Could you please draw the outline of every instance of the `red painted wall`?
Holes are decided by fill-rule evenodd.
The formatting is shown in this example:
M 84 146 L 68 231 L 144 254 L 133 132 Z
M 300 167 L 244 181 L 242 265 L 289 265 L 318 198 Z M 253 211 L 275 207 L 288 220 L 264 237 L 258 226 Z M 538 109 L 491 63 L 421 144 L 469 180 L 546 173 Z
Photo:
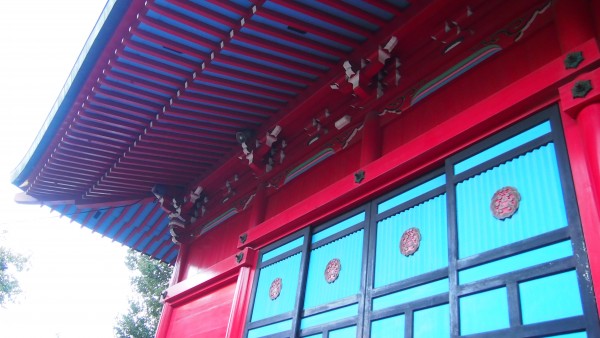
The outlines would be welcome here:
M 171 313 L 170 324 L 166 337 L 187 337 L 185 338 L 200 337 L 204 338 L 211 337 L 225 337 L 227 329 L 234 293 L 236 287 L 235 283 L 231 283 L 224 286 L 187 303 L 173 308 Z
M 356 171 L 359 167 L 360 144 L 353 144 L 346 149 L 339 152 L 328 158 L 314 167 L 308 172 L 297 177 L 273 193 L 269 196 L 265 215 L 267 219 L 283 211 L 291 206 L 300 202 L 316 192 L 319 191 L 337 181 L 343 177 Z
M 235 255 L 237 251 L 238 234 L 246 231 L 249 212 L 246 210 L 232 217 L 201 236 L 189 246 L 188 260 L 181 279 L 184 280 L 221 261 L 228 257 Z

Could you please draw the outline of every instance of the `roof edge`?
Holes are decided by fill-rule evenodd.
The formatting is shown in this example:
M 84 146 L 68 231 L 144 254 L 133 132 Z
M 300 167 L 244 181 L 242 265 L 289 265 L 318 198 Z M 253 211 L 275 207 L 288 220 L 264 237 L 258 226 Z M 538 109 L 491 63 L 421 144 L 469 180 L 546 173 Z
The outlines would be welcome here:
M 83 86 L 93 70 L 95 65 L 130 6 L 133 0 L 108 0 L 94 27 L 87 39 L 56 100 L 45 121 L 29 149 L 15 169 L 11 173 L 11 182 L 17 186 L 22 186 L 46 150 L 47 145 L 51 142 L 54 135 L 60 127 Z

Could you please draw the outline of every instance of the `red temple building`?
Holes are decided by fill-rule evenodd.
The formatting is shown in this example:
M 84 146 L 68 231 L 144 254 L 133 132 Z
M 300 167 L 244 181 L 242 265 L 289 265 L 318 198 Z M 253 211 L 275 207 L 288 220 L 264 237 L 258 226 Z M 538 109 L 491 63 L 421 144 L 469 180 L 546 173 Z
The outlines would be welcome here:
M 600 337 L 597 297 L 600 287 L 600 0 L 284 0 L 130 1 L 109 1 L 36 141 L 14 173 L 13 182 L 23 190 L 18 202 L 43 204 L 102 235 L 175 267 L 171 285 L 163 294 L 164 308 L 157 337 Z

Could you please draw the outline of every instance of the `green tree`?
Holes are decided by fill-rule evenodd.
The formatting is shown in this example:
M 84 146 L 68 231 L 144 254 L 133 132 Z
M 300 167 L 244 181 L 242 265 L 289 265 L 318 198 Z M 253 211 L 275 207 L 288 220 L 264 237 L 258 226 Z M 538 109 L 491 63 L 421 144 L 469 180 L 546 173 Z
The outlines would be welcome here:
M 126 258 L 125 266 L 135 274 L 131 278 L 131 285 L 134 287 L 135 297 L 129 300 L 129 309 L 127 313 L 120 316 L 114 329 L 118 337 L 149 338 L 154 337 L 162 309 L 162 304 L 160 301 L 161 293 L 167 288 L 172 272 L 172 267 L 166 264 L 143 255 L 132 250 L 130 250 Z
M 4 247 L 0 247 L 0 306 L 3 306 L 9 302 L 13 302 L 16 296 L 22 292 L 18 281 L 14 275 L 14 272 L 21 271 L 26 268 L 27 261 L 27 257 L 15 253 Z

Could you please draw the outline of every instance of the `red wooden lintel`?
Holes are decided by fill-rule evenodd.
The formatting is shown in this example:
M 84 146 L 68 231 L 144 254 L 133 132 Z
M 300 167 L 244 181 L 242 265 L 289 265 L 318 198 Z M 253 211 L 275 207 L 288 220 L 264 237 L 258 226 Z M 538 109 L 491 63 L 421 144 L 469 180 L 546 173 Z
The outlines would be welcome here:
M 258 249 L 310 224 L 324 220 L 344 210 L 362 203 L 426 170 L 441 164 L 444 158 L 488 136 L 558 100 L 558 88 L 582 73 L 589 70 L 600 62 L 600 53 L 596 39 L 591 39 L 574 49 L 583 53 L 584 59 L 577 68 L 566 68 L 564 61 L 569 53 L 566 53 L 479 102 L 404 145 L 361 168 L 365 173 L 365 179 L 359 184 L 355 183 L 353 174 L 345 177 L 316 193 L 309 198 L 293 206 L 240 235 L 237 248 L 250 247 Z
M 173 285 L 166 290 L 165 302 L 175 306 L 197 297 L 229 282 L 236 280 L 239 272 L 242 267 L 255 267 L 257 259 L 257 252 L 251 248 L 246 248 L 235 255 L 230 256 L 208 268 L 203 270 L 197 274 L 189 277 L 185 280 Z

